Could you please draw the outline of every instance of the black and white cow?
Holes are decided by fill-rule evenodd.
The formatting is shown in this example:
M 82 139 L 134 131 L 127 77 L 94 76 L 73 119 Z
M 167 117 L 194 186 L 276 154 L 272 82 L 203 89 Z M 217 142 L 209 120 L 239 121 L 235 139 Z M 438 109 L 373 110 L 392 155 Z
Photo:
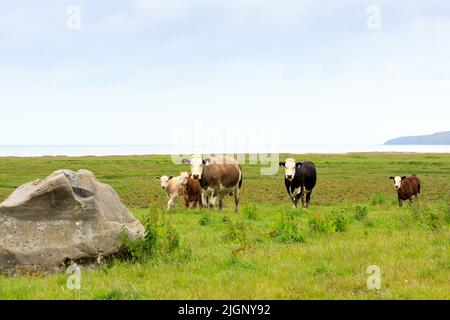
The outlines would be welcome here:
M 311 194 L 316 184 L 317 176 L 315 165 L 311 162 L 306 161 L 296 162 L 294 158 L 289 158 L 284 162 L 280 162 L 279 165 L 285 168 L 285 183 L 286 189 L 295 207 L 297 207 L 298 202 L 301 197 L 302 203 L 302 208 L 308 207 L 310 202 Z M 305 192 L 306 194 L 306 203 L 305 200 Z

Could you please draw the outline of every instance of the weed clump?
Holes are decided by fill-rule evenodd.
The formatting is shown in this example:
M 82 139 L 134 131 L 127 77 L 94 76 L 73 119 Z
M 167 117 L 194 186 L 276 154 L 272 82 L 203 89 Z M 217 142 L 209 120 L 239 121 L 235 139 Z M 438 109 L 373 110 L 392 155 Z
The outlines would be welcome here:
M 199 224 L 203 226 L 205 226 L 211 224 L 212 220 L 211 214 L 210 214 L 209 210 L 205 210 L 202 214 L 201 218 L 199 220 Z
M 370 203 L 373 206 L 382 205 L 386 205 L 387 203 L 386 195 L 384 193 L 380 192 L 374 192 L 376 193 L 372 193 Z
M 243 220 L 234 221 L 230 219 L 224 220 L 227 226 L 227 229 L 224 237 L 226 241 L 230 241 L 238 245 L 238 248 L 234 251 L 243 251 L 248 249 L 254 246 L 255 241 L 252 234 L 253 227 L 251 223 L 247 221 Z
M 257 220 L 258 218 L 257 209 L 255 204 L 251 204 L 253 205 L 248 205 L 244 207 L 243 207 L 242 211 L 245 217 L 249 220 Z
M 169 255 L 179 250 L 185 257 L 189 256 L 189 249 L 180 245 L 180 236 L 176 229 L 171 224 L 168 220 L 164 219 L 163 215 L 157 211 L 152 211 L 150 215 L 144 219 L 143 223 L 145 230 L 144 235 L 138 235 L 136 239 L 130 239 L 126 229 L 122 233 L 121 242 L 123 250 L 128 255 L 134 260 L 142 260 L 142 259 Z
M 347 229 L 348 220 L 346 218 L 343 210 L 338 211 L 337 209 L 333 209 L 330 213 L 324 214 L 319 214 L 311 215 L 308 220 L 308 225 L 311 230 L 315 232 L 322 233 L 345 232 Z
M 328 218 L 331 220 L 334 227 L 334 231 L 337 232 L 345 232 L 347 229 L 347 224 L 348 222 L 345 216 L 343 211 L 332 210 L 331 213 L 328 214 Z
M 368 215 L 368 210 L 367 206 L 358 205 L 355 209 L 354 215 L 353 215 L 356 220 L 361 221 L 366 219 Z
M 448 217 L 449 214 L 447 210 L 441 208 L 433 207 L 419 203 L 409 207 L 412 216 L 421 226 L 428 229 L 435 230 L 441 229 L 449 218 Z
M 137 300 L 142 299 L 142 296 L 140 292 L 134 288 L 127 290 L 123 290 L 115 288 L 114 288 L 107 291 L 97 294 L 95 298 L 97 300 Z
M 304 236 L 299 232 L 295 218 L 296 212 L 295 210 L 287 210 L 289 211 L 282 212 L 281 216 L 276 225 L 275 230 L 271 232 L 271 236 L 279 241 L 284 243 L 295 242 L 303 243 L 305 240 Z
M 368 228 L 372 228 L 376 225 L 375 224 L 371 219 L 367 219 L 364 223 L 364 227 Z
M 322 233 L 327 233 L 334 232 L 334 228 L 333 223 L 328 217 L 327 215 L 314 214 L 309 217 L 308 221 L 308 225 L 311 230 L 315 232 Z

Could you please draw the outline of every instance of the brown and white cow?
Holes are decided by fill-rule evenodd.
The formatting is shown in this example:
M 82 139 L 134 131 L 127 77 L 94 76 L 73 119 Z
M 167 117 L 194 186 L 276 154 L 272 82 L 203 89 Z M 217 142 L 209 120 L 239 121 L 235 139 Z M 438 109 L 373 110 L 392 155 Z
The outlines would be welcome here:
M 169 210 L 174 207 L 176 198 L 180 195 L 184 196 L 185 192 L 185 189 L 181 183 L 180 177 L 167 176 L 163 176 L 161 177 L 156 177 L 156 179 L 160 181 L 161 187 L 161 188 L 165 190 L 168 199 L 167 210 Z
M 199 155 L 193 155 L 191 159 L 183 159 L 181 163 L 191 165 L 191 171 L 193 179 L 199 180 L 202 191 L 202 202 L 203 206 L 207 206 L 207 199 L 210 195 L 210 209 L 214 211 L 215 202 L 218 197 L 219 201 L 219 212 L 221 212 L 224 204 L 224 196 L 232 192 L 235 198 L 235 212 L 238 212 L 238 208 L 240 197 L 240 189 L 242 185 L 242 168 L 234 158 L 227 156 L 216 156 L 209 159 L 204 159 Z
M 396 177 L 391 176 L 390 179 L 394 181 L 394 186 L 397 192 L 398 196 L 399 206 L 402 207 L 403 201 L 408 200 L 412 204 L 412 197 L 415 196 L 415 199 L 418 200 L 418 195 L 420 192 L 421 186 L 421 182 L 419 178 L 414 174 L 408 177 L 406 176 L 394 176 Z
M 187 172 L 182 172 L 180 176 L 180 180 L 182 185 L 185 189 L 185 193 L 184 198 L 185 202 L 185 206 L 191 208 L 197 208 L 197 202 L 200 207 L 202 205 L 201 200 L 201 190 L 200 183 L 198 179 L 196 180 L 192 178 L 192 174 Z

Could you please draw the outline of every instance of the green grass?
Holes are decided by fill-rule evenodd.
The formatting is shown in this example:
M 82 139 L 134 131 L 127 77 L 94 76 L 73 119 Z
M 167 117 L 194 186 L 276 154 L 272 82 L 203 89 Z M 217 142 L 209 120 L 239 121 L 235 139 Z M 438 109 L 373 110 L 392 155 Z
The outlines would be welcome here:
M 306 158 L 316 163 L 319 177 L 310 208 L 293 210 L 285 190 L 281 171 L 276 176 L 260 176 L 260 166 L 243 165 L 244 181 L 240 215 L 233 214 L 232 197 L 226 197 L 226 207 L 223 214 L 211 214 L 203 210 L 184 210 L 179 198 L 175 211 L 163 214 L 164 223 L 175 229 L 181 248 L 137 259 L 107 261 L 96 269 L 82 269 L 81 291 L 70 291 L 66 286 L 68 275 L 60 274 L 49 276 L 0 276 L 0 299 L 340 299 L 450 299 L 450 259 L 449 255 L 450 193 L 450 155 L 386 154 L 367 154 L 295 156 L 298 160 Z M 44 177 L 57 169 L 65 168 L 76 170 L 83 168 L 93 171 L 99 180 L 113 186 L 123 201 L 142 222 L 156 210 L 162 211 L 166 204 L 166 198 L 154 177 L 163 174 L 177 174 L 187 167 L 173 165 L 169 157 L 160 156 L 100 157 L 69 158 L 65 157 L 23 158 L 0 158 L 0 200 L 4 200 L 16 187 L 26 182 Z M 390 176 L 416 173 L 424 181 L 419 205 L 398 207 Z M 378 264 L 382 271 L 381 290 L 367 290 L 367 267 Z

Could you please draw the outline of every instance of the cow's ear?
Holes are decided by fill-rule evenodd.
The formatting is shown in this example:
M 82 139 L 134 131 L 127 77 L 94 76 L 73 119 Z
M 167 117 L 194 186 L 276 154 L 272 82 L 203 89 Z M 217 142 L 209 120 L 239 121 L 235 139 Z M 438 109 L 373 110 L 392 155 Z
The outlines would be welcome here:
M 182 159 L 182 164 L 189 165 L 191 164 L 191 160 L 187 159 Z
M 156 180 L 161 180 L 161 178 L 162 177 L 158 176 L 157 175 Z
M 297 162 L 296 164 L 296 168 L 298 168 L 302 166 L 302 162 Z
M 392 176 L 388 179 L 394 180 L 394 177 Z
M 210 160 L 208 157 L 206 160 L 205 158 L 202 162 L 204 166 L 205 165 L 209 164 Z
M 285 162 L 279 162 L 279 166 L 281 167 L 285 167 Z
M 408 177 L 405 176 L 401 176 L 403 177 L 400 179 L 404 180 Z
M 169 176 L 168 180 L 169 179 L 170 180 L 174 178 L 173 176 Z

